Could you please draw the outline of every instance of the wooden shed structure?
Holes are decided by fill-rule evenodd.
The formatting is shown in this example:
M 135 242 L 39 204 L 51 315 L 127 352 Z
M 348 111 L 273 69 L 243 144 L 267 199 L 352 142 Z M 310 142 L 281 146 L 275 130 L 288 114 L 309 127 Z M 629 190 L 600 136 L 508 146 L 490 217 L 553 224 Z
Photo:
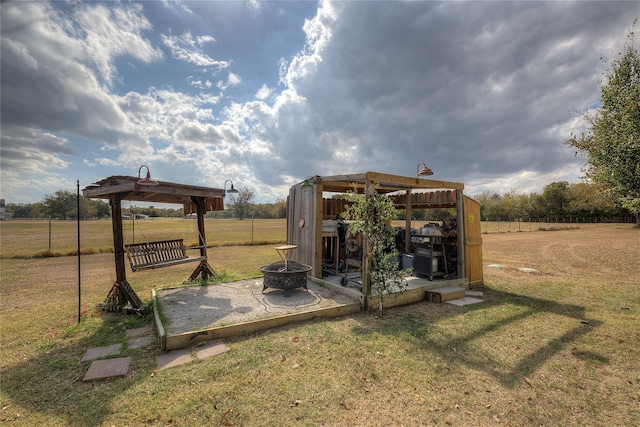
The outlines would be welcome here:
M 291 259 L 312 266 L 310 274 L 314 279 L 323 280 L 323 259 L 328 251 L 327 244 L 336 247 L 328 252 L 340 255 L 339 237 L 331 225 L 336 216 L 345 211 L 346 201 L 333 195 L 355 191 L 366 195 L 375 192 L 389 194 L 397 209 L 406 211 L 406 225 L 398 229 L 403 241 L 402 253 L 410 254 L 412 247 L 412 211 L 419 209 L 454 209 L 456 213 L 454 245 L 456 253 L 450 257 L 456 261 L 455 268 L 450 277 L 467 288 L 483 286 L 482 246 L 479 203 L 463 194 L 464 184 L 414 177 L 401 176 L 375 172 L 365 172 L 356 174 L 310 177 L 290 188 L 288 199 L 287 224 L 287 243 L 298 247 L 291 253 Z M 366 310 L 373 290 L 368 282 L 367 236 L 362 236 L 362 247 L 363 259 L 361 271 L 362 294 L 361 303 Z M 334 256 L 337 263 L 340 256 Z M 339 274 L 336 264 L 335 274 Z
M 121 307 L 128 302 L 136 309 L 142 308 L 142 303 L 129 284 L 126 277 L 125 258 L 129 259 L 132 270 L 153 269 L 190 262 L 199 262 L 188 280 L 195 280 L 199 277 L 205 280 L 214 275 L 214 271 L 208 263 L 204 216 L 207 211 L 224 210 L 225 189 L 203 187 L 152 180 L 148 173 L 147 178 L 128 176 L 112 176 L 90 185 L 83 189 L 83 197 L 96 198 L 109 200 L 112 212 L 112 224 L 116 277 L 116 281 L 108 295 L 114 306 Z M 122 207 L 120 203 L 124 200 L 183 205 L 185 214 L 195 213 L 197 217 L 198 245 L 191 248 L 185 248 L 182 239 L 168 240 L 157 242 L 148 242 L 124 245 Z M 188 257 L 185 249 L 197 249 L 199 256 Z

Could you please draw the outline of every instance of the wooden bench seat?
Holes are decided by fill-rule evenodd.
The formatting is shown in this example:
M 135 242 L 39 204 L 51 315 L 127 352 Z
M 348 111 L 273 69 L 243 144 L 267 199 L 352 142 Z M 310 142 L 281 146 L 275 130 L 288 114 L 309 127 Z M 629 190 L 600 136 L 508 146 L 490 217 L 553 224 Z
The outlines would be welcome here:
M 134 243 L 125 245 L 126 254 L 129 260 L 132 271 L 161 268 L 191 262 L 206 260 L 207 256 L 189 257 L 187 256 L 185 247 L 182 239 L 170 240 L 150 242 Z

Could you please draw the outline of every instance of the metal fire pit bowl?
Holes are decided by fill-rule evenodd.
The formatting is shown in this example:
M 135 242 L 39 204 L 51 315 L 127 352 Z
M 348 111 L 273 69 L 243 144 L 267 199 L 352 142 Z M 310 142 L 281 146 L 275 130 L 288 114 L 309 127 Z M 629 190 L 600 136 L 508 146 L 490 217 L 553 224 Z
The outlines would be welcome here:
M 268 288 L 283 289 L 285 292 L 285 297 L 290 297 L 291 293 L 291 289 L 302 287 L 308 290 L 307 285 L 307 274 L 313 267 L 299 263 L 294 261 L 278 261 L 266 266 L 258 268 L 263 274 L 263 292 Z

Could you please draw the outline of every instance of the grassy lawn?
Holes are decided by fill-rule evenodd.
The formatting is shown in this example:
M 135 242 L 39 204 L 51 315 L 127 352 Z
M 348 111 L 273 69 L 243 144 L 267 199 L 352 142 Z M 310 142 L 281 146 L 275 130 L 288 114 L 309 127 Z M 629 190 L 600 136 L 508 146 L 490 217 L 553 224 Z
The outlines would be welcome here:
M 124 342 L 124 329 L 152 323 L 150 318 L 101 313 L 94 307 L 104 299 L 115 278 L 112 253 L 89 255 L 82 258 L 82 322 L 77 326 L 77 259 L 73 257 L 23 259 L 3 257 L 0 274 L 0 400 L 0 420 L 3 425 L 97 425 L 112 426 L 165 425 L 280 426 L 305 425 L 554 425 L 640 425 L 640 279 L 640 231 L 628 225 L 599 225 L 567 230 L 484 234 L 485 302 L 465 307 L 423 302 L 387 310 L 383 319 L 367 313 L 302 323 L 226 340 L 231 351 L 220 356 L 156 372 L 155 359 L 161 352 L 156 346 L 122 351 L 133 358 L 129 377 L 91 384 L 81 382 L 89 364 L 79 362 L 88 347 Z M 208 249 L 212 267 L 242 278 L 259 275 L 258 267 L 278 259 L 272 244 L 257 246 L 218 246 Z M 191 274 L 192 264 L 128 275 L 129 281 L 142 299 L 149 302 L 152 287 L 178 284 Z M 2 223 L 2 255 L 19 250 L 7 247 Z M 207 225 L 210 245 L 217 227 Z M 521 266 L 536 269 L 538 273 L 522 273 Z
M 30 257 L 43 255 L 64 255 L 75 254 L 77 250 L 77 225 L 76 221 L 17 220 L 0 222 L 0 254 L 1 258 Z M 205 219 L 206 240 L 209 247 L 234 245 L 269 244 L 286 242 L 286 219 Z M 139 242 L 173 239 L 183 239 L 186 246 L 198 245 L 198 233 L 196 219 L 168 218 L 152 218 L 145 220 L 139 220 L 134 223 L 127 221 L 123 221 L 123 236 L 125 244 Z M 110 220 L 81 221 L 81 251 L 88 254 L 108 252 L 113 252 L 112 222 Z

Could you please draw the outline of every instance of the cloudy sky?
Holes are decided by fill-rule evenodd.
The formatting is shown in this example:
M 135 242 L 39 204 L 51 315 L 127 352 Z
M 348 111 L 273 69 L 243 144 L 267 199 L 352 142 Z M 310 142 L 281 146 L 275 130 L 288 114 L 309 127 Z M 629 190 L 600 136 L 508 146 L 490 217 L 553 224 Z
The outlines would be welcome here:
M 541 192 L 544 185 L 557 180 L 579 181 L 584 160 L 562 144 L 563 137 L 581 129 L 580 112 L 599 103 L 599 83 L 607 62 L 623 49 L 628 31 L 640 13 L 640 3 L 633 1 L 410 2 L 386 1 L 331 2 L 291 1 L 163 1 L 133 2 L 2 2 L 1 8 L 1 197 L 15 203 L 38 201 L 57 190 L 75 191 L 77 178 L 82 187 L 111 175 L 136 175 L 141 164 L 149 165 L 154 179 L 222 188 L 228 178 L 239 188 L 252 187 L 256 202 L 268 203 L 287 197 L 289 187 L 309 176 L 375 171 L 414 177 L 418 162 L 424 162 L 435 171 L 434 179 L 464 182 L 468 195 L 488 191 Z

